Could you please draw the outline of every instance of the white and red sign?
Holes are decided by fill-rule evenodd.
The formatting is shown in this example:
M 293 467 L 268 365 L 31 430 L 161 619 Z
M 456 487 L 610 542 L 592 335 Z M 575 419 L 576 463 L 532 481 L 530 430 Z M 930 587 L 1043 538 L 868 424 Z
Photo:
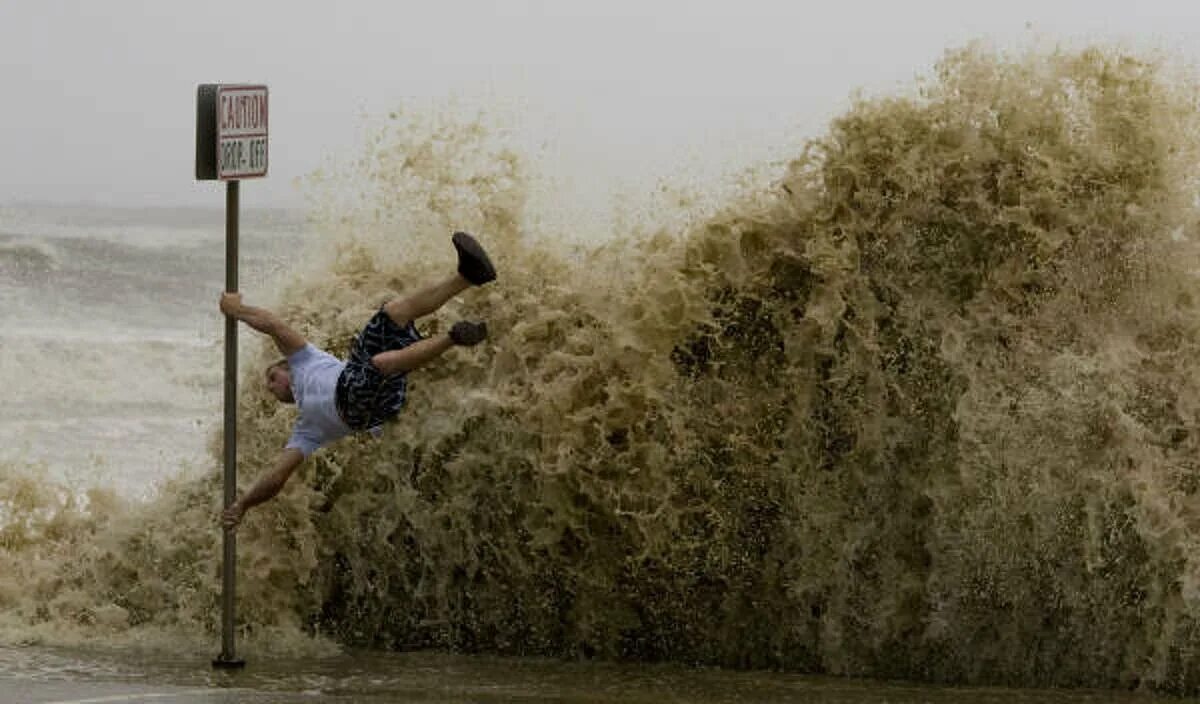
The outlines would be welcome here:
M 221 180 L 236 180 L 266 176 L 268 164 L 268 91 L 265 85 L 220 85 L 217 92 L 217 178 Z

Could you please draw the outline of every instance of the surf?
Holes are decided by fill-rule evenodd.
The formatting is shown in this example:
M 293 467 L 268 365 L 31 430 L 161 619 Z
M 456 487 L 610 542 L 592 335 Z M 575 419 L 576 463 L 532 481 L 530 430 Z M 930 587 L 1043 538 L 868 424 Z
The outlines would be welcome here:
M 434 333 L 465 312 L 487 320 L 494 337 L 481 354 L 446 359 L 413 380 L 407 409 L 379 442 L 355 438 L 315 454 L 289 489 L 246 521 L 240 532 L 239 637 L 248 653 L 319 652 L 349 646 L 681 662 L 951 682 L 1198 690 L 1195 664 L 1197 387 L 1196 83 L 1163 61 L 1105 47 L 1010 54 L 973 46 L 948 52 L 931 76 L 900 96 L 860 97 L 799 155 L 702 218 L 663 212 L 587 247 L 536 227 L 530 164 L 481 120 L 404 114 L 386 124 L 355 164 L 310 178 L 314 220 L 328 236 L 293 269 L 274 307 L 318 346 L 341 355 L 375 306 L 451 263 L 444 239 L 457 228 L 485 236 L 504 284 L 472 294 L 422 329 Z M 218 472 L 168 481 L 156 500 L 134 506 L 72 501 L 5 465 L 3 501 L 13 528 L 1 552 L 5 642 L 112 639 L 211 649 L 218 620 Z M 259 376 L 274 354 L 265 343 L 245 359 L 239 404 L 242 481 L 267 468 L 293 418 L 262 390 Z

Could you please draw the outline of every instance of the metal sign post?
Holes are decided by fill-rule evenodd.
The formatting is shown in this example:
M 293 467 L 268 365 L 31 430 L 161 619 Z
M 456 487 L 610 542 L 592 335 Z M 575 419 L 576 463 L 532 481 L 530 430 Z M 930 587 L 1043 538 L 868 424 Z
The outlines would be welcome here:
M 203 84 L 198 89 L 197 112 L 196 173 L 197 180 L 226 180 L 226 264 L 225 291 L 238 291 L 238 262 L 240 179 L 266 176 L 267 169 L 268 115 L 267 87 L 259 85 L 237 85 Z M 224 417 L 224 505 L 227 509 L 236 500 L 236 431 L 238 346 L 237 341 L 237 320 L 226 316 L 225 327 Z M 234 669 L 244 667 L 244 661 L 236 657 L 235 639 L 236 534 L 232 531 L 223 531 L 222 600 L 222 651 L 212 663 L 215 668 Z
M 224 507 L 227 508 L 236 501 L 237 480 L 236 463 L 237 370 L 238 364 L 237 320 L 226 315 L 225 323 L 224 368 L 224 407 L 223 452 L 224 474 Z M 236 657 L 234 637 L 235 617 L 236 533 L 226 529 L 223 533 L 222 652 L 212 663 L 215 668 L 242 668 L 245 662 Z M 228 292 L 238 291 L 238 254 L 239 180 L 231 180 L 226 183 L 226 264 L 225 287 Z

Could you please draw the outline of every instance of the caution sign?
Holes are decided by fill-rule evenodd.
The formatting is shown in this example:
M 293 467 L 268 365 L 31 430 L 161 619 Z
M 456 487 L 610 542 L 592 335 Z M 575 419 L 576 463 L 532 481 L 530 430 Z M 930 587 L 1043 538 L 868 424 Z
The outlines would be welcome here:
M 197 106 L 197 151 L 196 174 L 198 179 L 239 180 L 266 176 L 268 168 L 268 90 L 265 85 L 205 84 L 199 87 Z
M 223 85 L 218 88 L 217 101 L 217 139 L 218 179 L 223 180 L 263 177 L 267 174 L 268 158 L 268 92 L 266 86 L 233 86 Z

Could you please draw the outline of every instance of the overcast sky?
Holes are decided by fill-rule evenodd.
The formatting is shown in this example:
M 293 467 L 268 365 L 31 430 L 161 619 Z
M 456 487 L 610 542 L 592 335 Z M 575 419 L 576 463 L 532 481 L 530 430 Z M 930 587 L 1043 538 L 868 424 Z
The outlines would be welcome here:
M 555 168 L 613 184 L 628 183 L 690 164 L 709 169 L 786 156 L 800 138 L 818 131 L 856 89 L 887 91 L 929 70 L 946 48 L 985 38 L 1006 47 L 1039 36 L 1072 41 L 1092 39 L 1165 47 L 1192 61 L 1200 55 L 1200 3 L 1195 0 L 877 0 L 683 1 L 627 0 L 474 2 L 443 0 L 373 2 L 110 0 L 0 0 L 0 204 L 36 200 L 144 205 L 220 205 L 219 185 L 194 181 L 195 92 L 199 83 L 254 82 L 270 86 L 270 176 L 243 187 L 243 203 L 288 207 L 302 202 L 293 181 L 340 155 L 358 152 L 365 116 L 380 117 L 396 107 L 422 107 L 454 96 L 464 105 L 494 105 L 522 113 L 525 124 L 547 142 Z

